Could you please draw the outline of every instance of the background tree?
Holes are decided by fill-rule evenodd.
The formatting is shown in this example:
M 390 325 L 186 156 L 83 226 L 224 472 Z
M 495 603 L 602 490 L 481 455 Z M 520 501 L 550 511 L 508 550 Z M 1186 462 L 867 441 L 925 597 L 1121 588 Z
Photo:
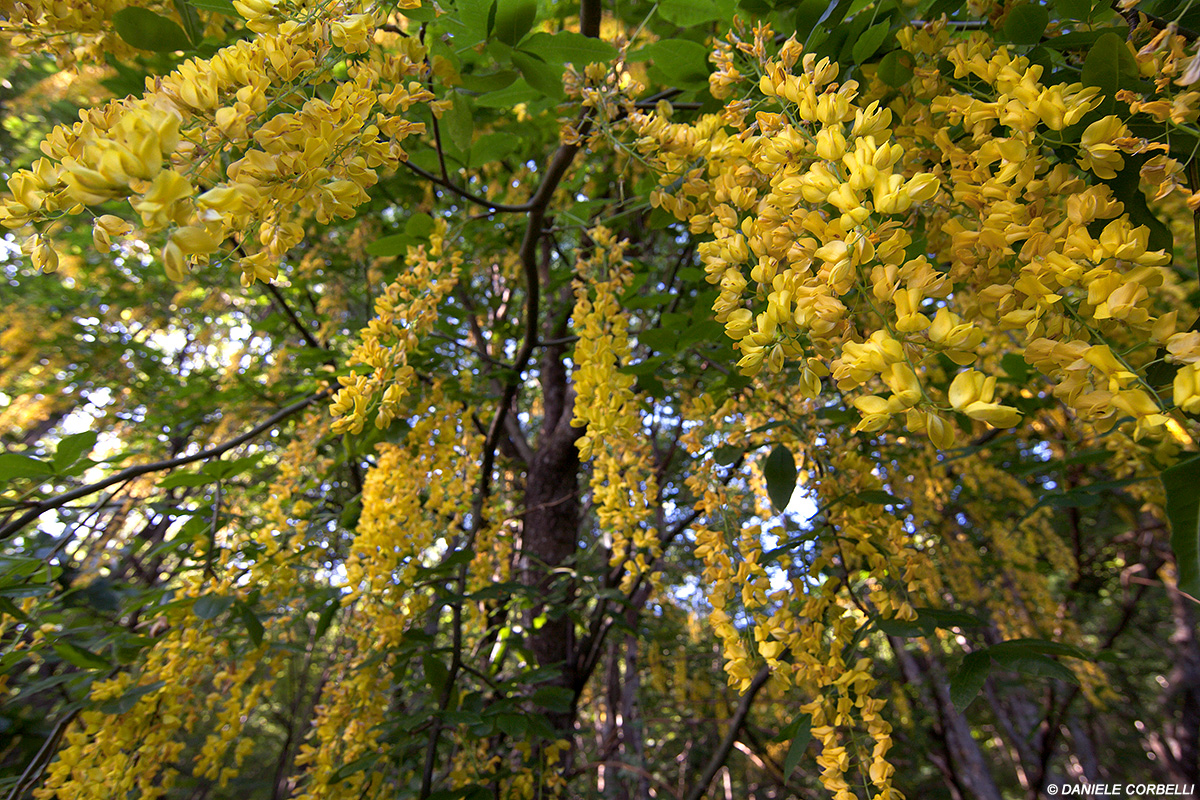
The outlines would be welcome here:
M 1198 12 L 1161 3 L 760 0 L 632 2 L 265 0 L 0 2 L 7 225 L 0 339 L 0 778 L 7 797 L 369 798 L 596 797 L 1040 797 L 1050 784 L 1200 782 L 1200 660 L 1193 607 L 1200 592 L 1197 284 Z

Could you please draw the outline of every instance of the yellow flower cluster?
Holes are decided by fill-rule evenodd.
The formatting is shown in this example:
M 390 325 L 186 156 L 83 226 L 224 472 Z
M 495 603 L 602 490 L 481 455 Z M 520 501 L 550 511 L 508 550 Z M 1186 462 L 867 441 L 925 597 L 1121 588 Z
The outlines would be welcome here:
M 116 34 L 108 23 L 112 15 L 126 7 L 135 6 L 162 10 L 170 4 L 155 0 L 131 3 L 126 0 L 76 0 L 72 3 L 61 0 L 0 0 L 0 37 L 18 53 L 27 54 L 36 53 L 53 55 L 62 67 L 70 66 L 78 62 L 94 61 L 108 52 L 125 54 L 131 50 Z
M 48 271 L 57 267 L 57 256 L 42 231 L 57 219 L 89 209 L 95 213 L 94 241 L 100 252 L 107 252 L 114 237 L 165 235 L 159 258 L 171 280 L 182 280 L 192 266 L 218 255 L 236 256 L 245 284 L 274 278 L 282 256 L 304 238 L 304 221 L 348 217 L 367 199 L 366 188 L 377 182 L 379 169 L 392 170 L 407 157 L 400 142 L 425 128 L 402 117 L 412 105 L 434 99 L 417 81 L 426 53 L 414 39 L 403 39 L 386 53 L 376 50 L 346 65 L 346 79 L 338 82 L 330 99 L 299 97 L 298 88 L 330 81 L 333 68 L 349 54 L 366 51 L 377 15 L 348 0 L 325 10 L 330 24 L 317 24 L 310 18 L 287 19 L 257 37 L 228 46 L 209 59 L 190 59 L 169 75 L 154 81 L 142 97 L 113 101 L 103 108 L 83 111 L 76 125 L 56 128 L 41 146 L 47 157 L 9 179 L 10 196 L 0 206 L 0 223 L 30 232 L 25 245 L 36 266 Z M 134 214 L 132 225 L 122 219 L 117 202 L 125 202 Z M 100 206 L 118 213 L 95 214 Z
M 407 361 L 437 321 L 440 304 L 457 283 L 461 261 L 461 253 L 445 251 L 446 220 L 437 220 L 429 245 L 409 249 L 404 270 L 375 300 L 375 316 L 360 333 L 360 340 L 349 360 L 349 365 L 362 364 L 372 368 L 370 373 L 358 373 L 337 378 L 342 387 L 334 396 L 330 411 L 335 418 L 333 432 L 362 432 L 373 404 L 379 397 L 379 407 L 373 423 L 380 429 L 386 429 L 398 414 L 416 379 L 416 373 Z
M 635 376 L 618 371 L 621 366 L 630 362 L 629 315 L 620 307 L 620 295 L 630 284 L 634 275 L 625 257 L 626 242 L 616 242 L 606 228 L 589 231 L 595 251 L 576 266 L 581 279 L 576 284 L 573 317 L 579 338 L 573 354 L 575 395 L 573 426 L 587 428 L 577 443 L 582 460 L 592 459 L 591 484 L 592 500 L 602 529 L 612 537 L 611 558 L 613 566 L 624 565 L 626 586 L 648 571 L 662 552 L 652 517 L 658 500 L 658 485 L 650 444 L 642 425 L 641 404 L 634 391 Z
M 354 608 L 354 616 L 344 623 L 354 654 L 340 665 L 341 674 L 328 685 L 316 716 L 312 738 L 301 746 L 297 764 L 308 768 L 309 781 L 299 800 L 386 797 L 387 781 L 372 782 L 370 773 L 359 772 L 338 783 L 329 779 L 343 765 L 377 749 L 392 687 L 391 660 L 410 620 L 422 618 L 429 605 L 429 594 L 415 588 L 418 570 L 438 560 L 444 547 L 456 541 L 472 504 L 483 437 L 463 420 L 471 418 L 470 410 L 451 400 L 436 386 L 409 399 L 415 413 L 422 415 L 401 445 L 379 444 L 376 464 L 368 474 L 363 488 L 362 511 L 346 568 L 345 605 Z
M 96 685 L 90 698 L 94 701 L 118 700 L 131 691 L 143 694 L 129 710 L 118 714 L 86 710 L 50 769 L 41 797 L 85 799 L 111 796 L 112 786 L 137 787 L 138 795 L 153 798 L 171 790 L 189 738 L 203 736 L 191 768 L 193 774 L 223 786 L 238 773 L 256 742 L 243 734 L 247 721 L 266 706 L 260 699 L 271 691 L 287 657 L 284 651 L 269 652 L 267 645 L 235 653 L 217 623 L 206 623 L 189 612 L 190 602 L 206 594 L 247 600 L 253 586 L 264 605 L 306 613 L 305 599 L 294 590 L 296 579 L 290 538 L 303 535 L 308 503 L 296 497 L 314 476 L 301 474 L 301 466 L 312 466 L 316 441 L 328 431 L 328 417 L 313 411 L 299 424 L 296 438 L 278 461 L 279 473 L 270 487 L 262 527 L 249 526 L 224 534 L 228 542 L 214 561 L 221 576 L 207 580 L 191 579 L 181 589 L 187 605 L 169 613 L 170 628 L 152 647 L 136 671 L 123 672 Z M 265 639 L 290 635 L 287 619 L 272 616 L 263 620 Z M 261 545 L 265 556 L 245 565 L 232 555 L 253 541 Z M 99 571 L 98 563 L 85 564 L 85 573 Z
M 801 708 L 812 716 L 812 733 L 823 745 L 818 760 L 823 785 L 841 800 L 853 798 L 847 775 L 858 765 L 882 799 L 902 797 L 891 785 L 892 767 L 886 757 L 891 745 L 891 725 L 881 714 L 886 702 L 871 695 L 876 685 L 868 658 L 851 658 L 850 644 L 868 622 L 861 610 L 861 602 L 873 603 L 884 618 L 911 619 L 914 612 L 906 599 L 907 591 L 922 593 L 924 581 L 933 578 L 929 563 L 915 551 L 899 520 L 880 519 L 874 509 L 845 507 L 828 522 L 839 531 L 838 542 L 821 547 L 821 555 L 805 567 L 788 554 L 775 563 L 792 576 L 788 586 L 772 590 L 762 547 L 765 533 L 782 540 L 786 535 L 783 525 L 767 530 L 759 523 L 744 526 L 733 543 L 720 523 L 732 501 L 713 460 L 705 457 L 687 481 L 707 524 L 696 529 L 696 555 L 705 562 L 706 595 L 713 608 L 708 619 L 723 646 L 729 683 L 742 692 L 751 684 L 758 657 L 812 700 Z M 817 485 L 823 499 L 879 487 L 879 480 L 851 456 L 832 473 L 839 477 Z M 731 400 L 719 408 L 709 399 L 701 399 L 686 410 L 708 419 L 755 419 L 743 400 Z M 905 575 L 909 586 L 878 583 L 870 587 L 868 599 L 852 598 L 856 588 L 834 575 L 866 572 L 878 575 Z M 689 450 L 699 459 L 711 429 L 697 428 L 684 437 Z M 866 753 L 846 748 L 860 728 L 871 738 L 873 749 Z M 743 611 L 750 619 L 756 656 L 733 618 Z M 800 441 L 787 443 L 803 454 L 806 450 Z M 740 586 L 741 609 L 732 604 Z M 797 404 L 806 402 L 796 391 Z M 837 442 L 826 443 L 836 451 Z
M 721 642 L 730 684 L 744 692 L 753 677 L 748 655 L 740 635 L 732 623 L 732 616 L 728 610 L 735 591 L 732 579 L 736 571 L 733 563 L 732 548 L 728 545 L 722 512 L 730 503 L 727 490 L 720 480 L 715 462 L 711 458 L 700 460 L 687 479 L 687 488 L 696 497 L 695 508 L 703 515 L 692 530 L 696 545 L 692 552 L 705 564 L 701 576 L 706 588 L 706 597 L 712 608 L 708 620 Z M 718 409 L 711 397 L 703 396 L 691 401 L 683 409 L 688 418 L 700 419 L 717 417 L 731 409 L 725 407 Z M 685 444 L 693 456 L 698 456 L 703 448 L 700 428 L 686 433 Z
M 128 711 L 115 715 L 92 709 L 83 711 L 65 735 L 65 745 L 48 768 L 43 784 L 33 795 L 41 800 L 99 800 L 112 797 L 114 792 L 152 799 L 168 795 L 178 778 L 177 760 L 186 747 L 179 734 L 194 730 L 201 714 L 194 702 L 194 691 L 215 673 L 214 653 L 220 654 L 223 646 L 199 620 L 178 614 L 175 627 L 154 645 L 142 668 L 142 678 L 126 671 L 94 685 L 90 698 L 98 703 L 117 700 L 133 690 L 142 694 Z M 156 688 L 155 679 L 164 682 Z
M 816 397 L 827 377 L 860 411 L 859 431 L 883 430 L 896 417 L 943 449 L 955 444 L 955 417 L 1010 428 L 1022 418 L 997 388 L 998 357 L 1007 349 L 1025 356 L 1055 383 L 1055 394 L 1085 418 L 1105 426 L 1132 415 L 1139 435 L 1158 434 L 1173 407 L 1140 380 L 1137 365 L 1116 354 L 1144 341 L 1187 349 L 1160 294 L 1169 253 L 1149 248 L 1149 228 L 1135 225 L 1104 183 L 1124 168 L 1123 154 L 1157 149 L 1111 115 L 1089 123 L 1078 142 L 1078 171 L 1056 161 L 1050 149 L 1064 130 L 1100 105 L 1096 88 L 1040 84 L 1042 68 L 979 35 L 952 46 L 944 29 L 931 25 L 921 32 L 901 31 L 900 40 L 924 59 L 906 96 L 885 106 L 860 94 L 857 81 L 837 82 L 839 66 L 806 53 L 792 40 L 771 58 L 769 29 L 756 29 L 752 41 L 742 41 L 736 29 L 718 53 L 712 83 L 729 100 L 724 111 L 682 125 L 659 112 L 629 114 L 638 149 L 661 171 L 660 189 L 651 199 L 709 238 L 699 246 L 709 281 L 721 288 L 713 310 L 741 354 L 738 366 L 744 374 L 788 371 L 807 397 Z M 1175 385 L 1174 407 L 1197 407 L 1195 370 L 1184 369 Z M 1142 172 L 1161 177 L 1169 193 L 1181 166 L 1160 154 Z M 958 80 L 981 80 L 993 93 L 989 98 L 958 91 Z M 954 74 L 938 73 L 936 57 L 954 65 Z M 748 96 L 762 98 L 752 119 Z M 946 359 L 966 370 L 948 372 Z M 756 86 L 743 74 L 756 70 Z

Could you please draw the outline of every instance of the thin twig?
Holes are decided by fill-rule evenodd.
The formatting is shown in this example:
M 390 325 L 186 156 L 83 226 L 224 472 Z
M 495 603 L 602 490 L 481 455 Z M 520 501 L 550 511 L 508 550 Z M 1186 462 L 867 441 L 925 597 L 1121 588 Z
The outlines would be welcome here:
M 282 308 L 284 313 L 308 345 L 317 349 L 326 349 L 316 339 L 303 323 L 274 284 L 266 281 L 264 284 L 269 292 L 278 302 Z
M 43 513 L 60 507 L 72 501 L 92 494 L 113 485 L 150 473 L 170 469 L 199 461 L 217 457 L 234 448 L 256 437 L 284 419 L 329 395 L 331 390 L 326 389 L 280 410 L 254 428 L 220 445 L 186 456 L 163 460 L 128 468 L 100 481 L 79 487 L 56 496 L 39 501 L 26 513 L 0 529 L 0 542 L 8 539 Z
M 753 678 L 736 711 L 730 722 L 729 728 L 724 739 L 712 757 L 698 781 L 686 796 L 686 800 L 701 800 L 711 782 L 726 761 L 732 749 L 756 696 L 769 679 L 771 673 L 769 667 L 763 666 Z
M 495 212 L 524 213 L 531 210 L 530 203 L 513 205 L 493 202 L 483 197 L 471 193 L 435 175 L 408 161 L 403 161 L 402 164 L 413 173 L 442 187 L 462 198 L 490 210 L 486 217 Z

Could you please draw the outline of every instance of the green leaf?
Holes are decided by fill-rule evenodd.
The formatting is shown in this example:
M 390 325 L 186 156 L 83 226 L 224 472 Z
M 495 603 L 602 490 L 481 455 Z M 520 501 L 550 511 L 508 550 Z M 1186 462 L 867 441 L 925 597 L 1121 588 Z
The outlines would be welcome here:
M 627 60 L 634 62 L 650 60 L 670 80 L 679 84 L 689 84 L 708 81 L 708 49 L 696 42 L 683 39 L 665 39 L 646 46 L 631 54 Z
M 434 219 L 422 211 L 411 216 L 405 226 L 405 232 L 381 238 L 367 245 L 365 249 L 368 254 L 378 257 L 386 257 L 397 256 L 405 254 L 410 246 L 416 246 L 427 241 L 434 228 Z
M 193 46 L 199 44 L 203 37 L 204 26 L 196 12 L 195 8 L 186 0 L 174 0 L 174 5 L 182 20 L 185 33 Z
M 902 500 L 885 491 L 879 490 L 865 490 L 850 496 L 862 504 L 903 504 Z
M 214 479 L 221 480 L 229 478 L 247 471 L 256 466 L 261 460 L 263 456 L 259 454 L 235 459 L 210 461 L 202 468 L 201 473 L 210 476 Z
M 927 635 L 924 629 L 918 623 L 895 619 L 876 619 L 876 625 L 885 635 L 900 638 L 912 638 L 921 637 Z
M 517 104 L 536 100 L 539 96 L 539 92 L 533 88 L 526 80 L 519 79 L 506 88 L 495 91 L 490 91 L 476 98 L 476 107 L 510 109 Z
M 0 481 L 15 478 L 33 478 L 47 476 L 53 474 L 55 470 L 48 464 L 37 459 L 22 455 L 10 453 L 0 454 Z
M 865 62 L 877 52 L 887 37 L 890 30 L 890 21 L 885 20 L 877 23 L 866 29 L 854 44 L 851 52 L 855 62 L 860 64 Z
M 711 0 L 661 0 L 658 6 L 660 17 L 675 25 L 687 28 L 712 22 L 721 18 L 722 14 L 716 3 Z
M 514 70 L 502 70 L 486 74 L 470 74 L 461 76 L 462 87 L 471 92 L 483 93 L 499 91 L 511 85 L 518 77 L 518 73 Z
M 581 67 L 589 63 L 610 61 L 617 56 L 617 49 L 612 45 L 599 39 L 568 31 L 551 34 L 541 32 L 530 35 L 521 42 L 520 49 L 538 56 L 547 63 L 560 64 L 569 62 Z
M 355 759 L 339 767 L 328 779 L 328 784 L 335 784 L 345 780 L 353 775 L 366 770 L 373 766 L 382 756 L 378 753 L 372 753 Z
M 29 623 L 30 619 L 19 607 L 6 597 L 0 595 L 0 612 L 8 615 L 25 623 Z M 23 658 L 25 654 L 18 652 L 14 654 Z
M 960 711 L 965 711 L 984 686 L 992 665 L 991 656 L 985 651 L 977 651 L 966 655 L 958 671 L 952 678 L 950 682 L 950 694 L 952 703 Z
M 1125 165 L 1115 177 L 1104 181 L 1112 190 L 1114 196 L 1123 203 L 1125 212 L 1135 226 L 1145 225 L 1149 229 L 1148 250 L 1166 250 L 1168 254 L 1173 252 L 1174 239 L 1170 227 L 1160 220 L 1150 208 L 1140 187 L 1140 168 L 1147 158 L 1145 154 L 1125 155 Z M 1119 52 L 1129 53 L 1122 42 Z
M 1070 33 L 1057 35 L 1041 43 L 1043 47 L 1055 50 L 1089 49 L 1103 36 L 1108 33 L 1115 33 L 1124 38 L 1123 32 L 1127 29 L 1121 28 L 1106 27 L 1083 31 L 1074 31 Z
M 95 432 L 88 431 L 64 437 L 58 444 L 53 459 L 53 465 L 56 472 L 60 472 L 73 464 L 82 456 L 90 452 L 96 443 L 98 436 Z
M 783 445 L 777 445 L 767 457 L 763 466 L 763 474 L 767 484 L 768 494 L 772 503 L 778 511 L 783 511 L 787 507 L 795 490 L 797 479 L 797 470 L 794 457 L 788 448 Z
M 561 67 L 549 64 L 529 54 L 519 51 L 512 51 L 512 63 L 521 73 L 528 84 L 542 94 L 556 100 L 560 100 L 565 96 L 562 85 L 562 77 L 563 71 Z
M 181 472 L 177 472 L 169 475 L 161 480 L 157 484 L 158 488 L 167 489 L 181 487 L 193 487 L 206 485 L 214 482 L 218 479 L 202 473 Z
M 456 12 L 452 17 L 453 21 L 459 23 L 468 31 L 470 38 L 460 43 L 467 45 L 473 45 L 485 40 L 489 35 L 497 13 L 496 0 L 455 0 Z
M 384 237 L 368 244 L 365 249 L 369 255 L 380 257 L 398 256 L 407 252 L 407 248 L 419 244 L 417 238 L 406 233 Z
M 683 331 L 680 340 L 681 347 L 697 343 L 715 343 L 719 345 L 724 343 L 724 326 L 714 320 L 708 319 L 695 323 Z
M 233 5 L 231 0 L 188 0 L 189 5 L 197 9 L 225 15 L 234 18 L 241 18 Z
M 1182 462 L 1163 471 L 1162 478 L 1166 496 L 1166 511 L 1171 529 L 1171 546 L 1175 557 L 1179 589 L 1193 597 L 1200 598 L 1200 455 Z
M 1090 660 L 1090 656 L 1084 651 L 1077 647 L 1068 644 L 1047 640 L 1028 638 L 1022 638 L 1003 641 L 992 646 L 988 649 L 996 659 L 1009 655 L 1017 656 L 1033 654 L 1050 655 L 1057 655 Z
M 53 645 L 55 652 L 67 662 L 82 669 L 97 670 L 109 669 L 111 665 L 108 660 L 96 653 L 75 644 L 67 642 L 61 642 Z
M 1040 41 L 1049 23 L 1049 14 L 1046 9 L 1034 3 L 1027 3 L 1016 7 L 1011 10 L 1004 24 L 1004 33 L 1010 42 L 1021 45 L 1034 45 Z
M 1106 106 L 1101 109 L 1106 113 L 1111 112 L 1119 80 L 1119 49 L 1125 47 L 1122 38 L 1115 33 L 1107 32 L 1099 38 L 1089 51 L 1082 68 L 1081 79 L 1084 86 L 1098 86 L 1108 98 Z
M 681 331 L 663 327 L 644 330 L 637 333 L 638 342 L 651 348 L 656 352 L 670 354 L 676 351 Z
M 880 60 L 877 74 L 881 81 L 897 89 L 907 83 L 914 75 L 912 67 L 914 63 L 912 55 L 904 50 L 895 50 L 888 53 Z
M 724 466 L 728 466 L 734 463 L 741 457 L 744 452 L 744 448 L 736 445 L 723 445 L 716 448 L 713 452 L 714 461 L 718 464 Z
M 1092 9 L 1092 0 L 1054 0 L 1054 6 L 1061 17 L 1083 21 L 1087 21 L 1091 15 Z
M 528 731 L 529 726 L 525 717 L 519 714 L 505 713 L 501 713 L 497 718 L 496 722 L 501 731 L 515 739 L 523 739 Z
M 427 241 L 435 229 L 435 223 L 433 217 L 427 213 L 422 212 L 418 212 L 409 217 L 405 225 L 405 234 L 422 241 Z
M 238 602 L 236 608 L 238 615 L 245 626 L 249 637 L 253 645 L 257 647 L 261 645 L 263 640 L 265 630 L 262 623 L 252 609 L 246 603 Z
M 55 587 L 49 584 L 29 584 L 7 583 L 0 586 L 0 595 L 9 598 L 26 598 L 49 594 L 53 591 Z
M 1078 680 L 1072 671 L 1062 664 L 1047 656 L 1034 653 L 1022 654 L 1018 655 L 1005 653 L 997 655 L 994 648 L 989 648 L 996 660 L 1004 667 L 1015 671 L 1023 675 L 1049 678 L 1077 684 Z
M 521 144 L 521 140 L 511 132 L 501 133 L 497 132 L 484 135 L 476 139 L 471 148 L 470 157 L 470 165 L 475 167 L 493 164 L 507 156 L 511 153 Z
M 113 27 L 125 42 L 138 49 L 159 52 L 169 52 L 192 49 L 192 42 L 181 27 L 169 19 L 144 8 L 131 6 L 118 11 L 112 18 Z
M 193 612 L 198 619 L 205 620 L 211 620 L 218 617 L 230 608 L 233 603 L 233 597 L 214 595 L 206 595 L 197 599 L 193 605 Z
M 156 681 L 156 682 L 131 689 L 119 697 L 101 704 L 97 709 L 106 714 L 117 715 L 125 713 L 133 709 L 141 698 L 165 686 L 165 681 Z
M 537 0 L 498 0 L 496 4 L 495 21 L 491 33 L 500 41 L 514 47 L 531 29 L 537 14 Z
M 929 19 L 935 19 L 945 13 L 948 17 L 952 16 L 965 5 L 966 0 L 936 0 L 929 9 L 928 16 Z
M 321 610 L 316 626 L 314 636 L 315 639 L 320 639 L 330 627 L 337 613 L 340 609 L 340 598 L 336 593 L 332 593 L 325 602 Z
M 774 8 L 767 0 L 739 0 L 738 5 L 739 12 L 743 13 L 743 18 L 747 14 L 754 18 L 761 18 L 766 17 L 771 14 Z
M 799 764 L 811 739 L 811 716 L 807 714 L 801 714 L 790 724 L 795 727 L 791 742 L 783 766 L 784 779 L 788 781 Z
M 963 612 L 943 609 L 921 608 L 914 608 L 921 623 L 929 623 L 934 627 L 943 629 L 958 628 L 969 629 L 983 626 L 984 622 L 977 616 Z
M 454 92 L 451 97 L 451 108 L 442 116 L 442 124 L 451 143 L 460 151 L 465 154 L 470 151 L 474 130 L 474 122 L 471 107 L 466 97 L 460 93 Z
M 426 679 L 435 693 L 441 693 L 444 689 L 450 676 L 449 669 L 434 653 L 426 653 L 422 659 Z
M 807 0 L 801 6 L 797 16 L 797 36 L 811 37 L 811 33 L 821 30 L 837 30 L 853 4 L 852 0 Z M 819 9 L 820 14 L 812 21 L 812 15 Z
M 105 56 L 106 64 L 114 70 L 115 76 L 100 82 L 118 97 L 131 94 L 140 94 L 145 91 L 145 83 L 146 73 L 132 69 L 127 65 L 118 60 L 110 53 Z
M 535 704 L 551 712 L 565 713 L 570 711 L 574 704 L 575 696 L 573 691 L 564 687 L 542 687 L 534 692 L 531 698 Z
M 428 4 L 423 4 L 414 8 L 402 9 L 398 9 L 401 14 L 410 20 L 421 22 L 431 22 L 437 19 L 437 13 L 434 7 Z
M 1006 374 L 1019 384 L 1023 384 L 1029 379 L 1029 366 L 1021 355 L 1014 353 L 1008 353 L 1001 357 L 1001 366 Z

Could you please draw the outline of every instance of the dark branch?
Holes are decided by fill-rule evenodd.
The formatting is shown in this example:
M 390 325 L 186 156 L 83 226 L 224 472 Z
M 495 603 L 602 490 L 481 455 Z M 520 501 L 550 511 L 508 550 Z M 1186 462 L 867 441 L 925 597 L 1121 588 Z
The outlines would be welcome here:
M 409 161 L 400 162 L 413 173 L 442 187 L 462 198 L 487 209 L 491 212 L 500 212 L 523 213 L 528 212 L 531 208 L 530 203 L 516 205 L 497 203 L 480 196 L 471 193 L 413 164 Z
M 325 349 L 323 345 L 317 340 L 288 303 L 276 286 L 268 282 L 264 284 L 270 293 L 279 304 L 285 314 L 308 345 L 317 349 Z
M 199 461 L 217 457 L 263 433 L 284 419 L 329 395 L 330 390 L 326 389 L 280 410 L 254 428 L 217 446 L 186 456 L 168 459 L 128 468 L 97 482 L 79 487 L 51 498 L 35 502 L 30 510 L 12 522 L 0 529 L 0 542 L 9 538 L 43 513 L 102 490 L 110 486 L 150 473 L 170 469 Z
M 770 669 L 764 665 L 755 676 L 742 698 L 736 711 L 730 722 L 729 728 L 724 739 L 714 754 L 697 782 L 686 796 L 686 800 L 701 800 L 714 777 L 724 764 L 733 748 L 755 698 L 770 677 Z

